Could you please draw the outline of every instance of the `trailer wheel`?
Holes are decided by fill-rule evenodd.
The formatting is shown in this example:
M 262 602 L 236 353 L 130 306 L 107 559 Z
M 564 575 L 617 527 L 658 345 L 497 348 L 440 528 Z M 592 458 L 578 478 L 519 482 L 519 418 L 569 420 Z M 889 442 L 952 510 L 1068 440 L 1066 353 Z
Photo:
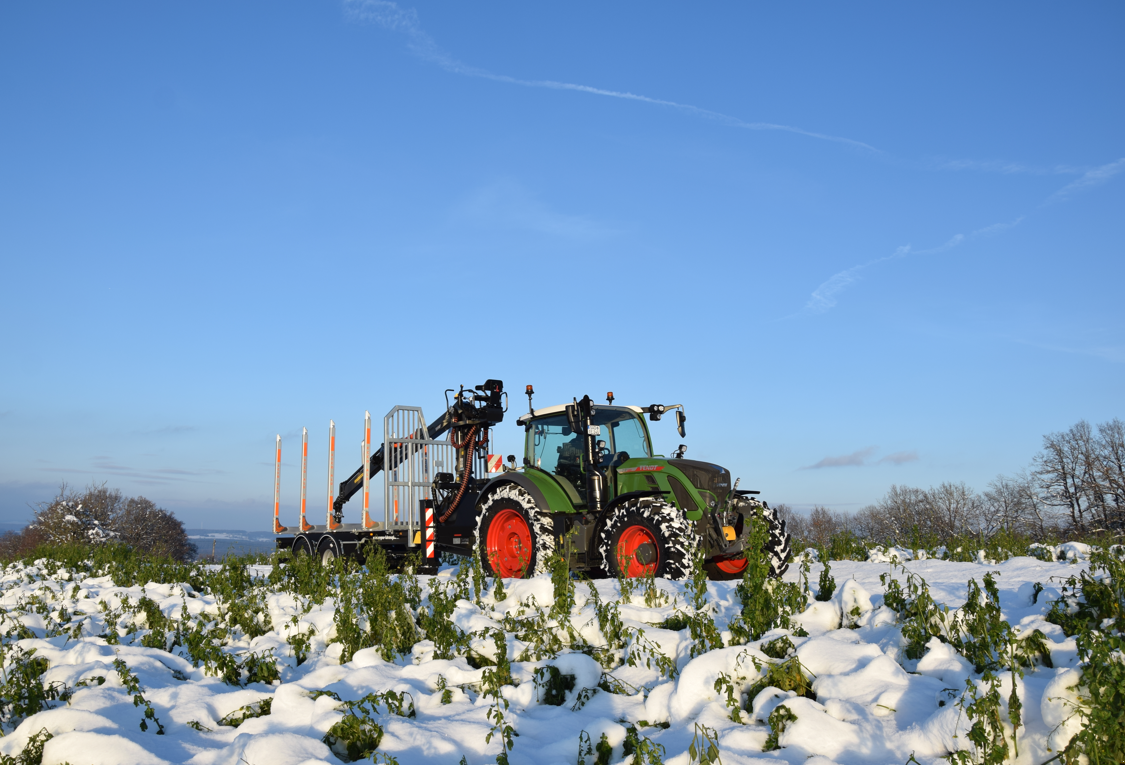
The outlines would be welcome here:
M 477 509 L 476 542 L 485 572 L 504 578 L 520 578 L 532 576 L 549 571 L 555 545 L 552 522 L 549 515 L 539 510 L 530 494 L 519 486 L 509 483 L 490 493 Z
M 340 555 L 334 540 L 326 537 L 320 544 L 318 551 L 320 562 L 323 567 L 331 567 L 334 563 L 335 559 Z
M 599 536 L 598 549 L 606 572 L 611 576 L 637 577 L 650 575 L 675 580 L 688 579 L 691 574 L 692 561 L 698 546 L 698 537 L 682 513 L 673 505 L 662 500 L 650 498 L 641 498 L 628 501 L 616 508 L 603 527 Z
M 754 509 L 744 509 L 745 514 L 760 514 L 769 524 L 769 534 L 762 548 L 770 566 L 769 577 L 780 578 L 788 568 L 791 555 L 790 544 L 790 536 L 787 532 L 785 522 L 778 517 L 775 511 L 768 507 L 765 503 L 750 499 L 742 499 L 743 508 L 749 507 Z M 704 563 L 704 568 L 710 579 L 718 581 L 729 580 L 741 578 L 747 566 L 747 560 L 740 555 L 729 559 L 723 560 L 710 559 Z
M 292 546 L 292 551 L 295 557 L 307 556 L 312 554 L 312 547 L 307 537 L 302 535 L 296 538 Z

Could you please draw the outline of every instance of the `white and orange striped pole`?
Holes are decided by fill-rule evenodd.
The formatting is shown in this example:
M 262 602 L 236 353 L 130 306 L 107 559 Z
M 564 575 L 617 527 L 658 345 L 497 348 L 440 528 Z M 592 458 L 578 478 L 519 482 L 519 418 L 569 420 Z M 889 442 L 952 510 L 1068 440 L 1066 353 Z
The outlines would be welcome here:
M 365 434 L 363 444 L 363 528 L 373 528 L 374 524 L 370 518 L 369 512 L 370 506 L 369 502 L 370 494 L 369 488 L 370 478 L 370 461 L 371 419 L 369 411 L 365 411 Z
M 300 513 L 300 522 L 299 526 L 302 532 L 311 530 L 313 526 L 307 522 L 306 516 L 307 484 L 307 467 L 308 445 L 307 439 L 308 433 L 307 428 L 302 428 L 302 445 L 301 478 Z
M 279 520 L 280 500 L 280 478 L 281 456 L 281 437 L 278 433 L 276 441 L 275 480 L 275 499 L 274 534 L 282 533 L 288 530 L 287 527 L 281 525 Z
M 335 440 L 335 428 L 334 421 L 330 420 L 329 447 L 328 473 L 327 512 L 326 525 L 329 530 L 339 528 L 339 526 L 334 519 L 334 510 L 333 506 L 334 500 L 334 462 Z

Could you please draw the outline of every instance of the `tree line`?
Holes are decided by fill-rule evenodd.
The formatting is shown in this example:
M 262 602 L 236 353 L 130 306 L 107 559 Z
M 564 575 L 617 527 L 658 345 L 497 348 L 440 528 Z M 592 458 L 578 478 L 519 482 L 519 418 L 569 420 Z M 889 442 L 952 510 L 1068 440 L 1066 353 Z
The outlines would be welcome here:
M 782 506 L 781 512 L 793 537 L 812 545 L 825 545 L 835 535 L 845 531 L 862 540 L 906 542 L 913 538 L 944 540 L 963 536 L 992 537 L 1002 532 L 1040 541 L 1064 537 L 1119 536 L 1125 534 L 1125 423 L 1116 418 L 1092 428 L 1084 419 L 1069 429 L 1043 436 L 1043 448 L 1028 468 L 1014 475 L 1000 475 L 981 493 L 962 483 L 947 482 L 927 489 L 893 485 L 881 499 L 853 514 L 838 512 L 817 505 L 807 517 Z
M 143 497 L 125 497 L 120 490 L 106 488 L 105 484 L 91 486 L 81 493 L 71 490 L 64 483 L 53 500 L 36 504 L 34 520 L 21 531 L 4 533 L 0 538 L 0 559 L 10 560 L 30 554 L 38 548 L 83 545 L 123 544 L 144 554 L 184 561 L 194 560 L 198 549 L 189 539 L 182 523 L 170 512 Z

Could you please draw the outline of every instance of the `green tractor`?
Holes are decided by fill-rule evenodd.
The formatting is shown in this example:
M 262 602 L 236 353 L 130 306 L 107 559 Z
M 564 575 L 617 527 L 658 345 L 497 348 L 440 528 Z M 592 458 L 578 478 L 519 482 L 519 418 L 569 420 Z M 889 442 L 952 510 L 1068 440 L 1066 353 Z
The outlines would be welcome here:
M 685 437 L 685 417 L 682 405 L 614 406 L 612 393 L 607 395 L 608 405 L 595 405 L 588 396 L 569 404 L 533 410 L 530 405 L 533 389 L 528 385 L 529 411 L 517 420 L 525 429 L 525 450 L 522 467 L 516 468 L 514 454 L 502 473 L 481 486 L 472 504 L 452 500 L 452 486 L 435 487 L 437 508 L 466 505 L 475 509 L 474 539 L 456 539 L 446 550 L 467 554 L 475 541 L 486 569 L 502 577 L 529 577 L 547 571 L 556 546 L 567 540 L 571 569 L 593 575 L 684 579 L 690 577 L 694 558 L 701 549 L 707 574 L 715 581 L 740 578 L 747 565 L 746 550 L 753 515 L 765 519 L 770 531 L 764 547 L 774 577 L 780 577 L 788 567 L 790 539 L 783 521 L 751 491 L 740 490 L 727 469 L 710 463 L 685 459 L 683 445 L 669 458 L 654 453 L 648 423 L 674 411 L 680 436 Z

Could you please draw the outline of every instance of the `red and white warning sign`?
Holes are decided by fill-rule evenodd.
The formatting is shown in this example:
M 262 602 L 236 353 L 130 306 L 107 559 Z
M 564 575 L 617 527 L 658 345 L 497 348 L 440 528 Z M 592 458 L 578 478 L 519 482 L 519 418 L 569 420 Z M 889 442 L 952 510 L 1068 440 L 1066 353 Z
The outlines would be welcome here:
M 502 468 L 502 455 L 496 454 L 486 454 L 487 464 L 487 469 L 489 473 L 501 472 Z

